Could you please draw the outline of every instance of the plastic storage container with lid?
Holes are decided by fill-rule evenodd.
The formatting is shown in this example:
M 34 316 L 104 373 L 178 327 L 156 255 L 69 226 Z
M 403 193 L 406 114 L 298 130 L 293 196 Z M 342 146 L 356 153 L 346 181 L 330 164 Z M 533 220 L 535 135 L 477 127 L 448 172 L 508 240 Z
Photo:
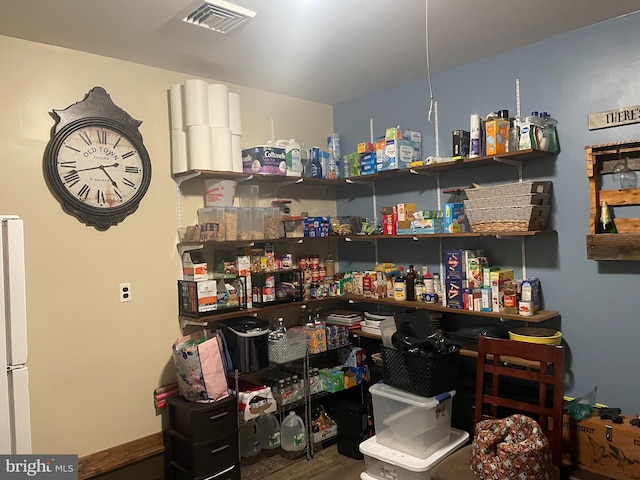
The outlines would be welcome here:
M 198 223 L 201 225 L 209 223 L 213 223 L 218 225 L 215 236 L 215 241 L 225 241 L 225 207 L 213 206 L 210 207 L 199 208 L 197 212 L 198 218 Z
M 451 426 L 451 405 L 455 390 L 432 397 L 423 397 L 382 383 L 378 383 L 371 386 L 369 390 L 372 396 L 374 415 L 375 429 L 378 443 L 420 458 L 426 458 L 434 452 L 448 443 Z
M 435 451 L 428 457 L 424 459 L 413 456 L 385 446 L 377 442 L 377 435 L 370 438 L 359 444 L 359 449 L 363 453 L 367 470 L 360 475 L 361 480 L 389 479 L 400 480 L 422 480 L 429 479 L 431 470 L 448 456 L 463 446 L 469 438 L 469 432 L 452 428 L 447 443 Z

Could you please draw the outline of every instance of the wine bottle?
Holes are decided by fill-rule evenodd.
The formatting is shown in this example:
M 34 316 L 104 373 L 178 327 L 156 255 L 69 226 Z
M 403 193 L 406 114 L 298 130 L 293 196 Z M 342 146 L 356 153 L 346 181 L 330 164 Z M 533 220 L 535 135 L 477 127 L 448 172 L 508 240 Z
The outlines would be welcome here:
M 613 234 L 618 233 L 614 223 L 612 218 L 610 216 L 608 206 L 606 202 L 602 200 L 601 205 L 601 210 L 599 222 L 597 226 L 597 233 Z
M 406 300 L 411 301 L 416 301 L 415 292 L 415 283 L 417 275 L 413 264 L 410 264 L 406 276 Z

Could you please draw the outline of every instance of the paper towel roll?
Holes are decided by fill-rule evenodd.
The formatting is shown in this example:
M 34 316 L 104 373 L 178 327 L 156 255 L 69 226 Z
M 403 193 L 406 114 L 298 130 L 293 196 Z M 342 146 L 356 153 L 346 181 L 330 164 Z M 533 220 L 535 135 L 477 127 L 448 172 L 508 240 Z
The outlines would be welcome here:
M 187 157 L 189 170 L 214 170 L 211 128 L 207 125 L 199 125 L 187 126 L 186 132 L 187 146 Z
M 187 159 L 186 134 L 183 129 L 171 129 L 171 150 L 172 170 L 172 174 L 175 175 L 186 172 L 189 169 Z
M 211 129 L 212 142 L 213 148 L 213 169 L 217 171 L 233 172 L 232 147 L 232 138 L 231 129 L 227 127 L 216 127 Z
M 240 98 L 239 94 L 235 93 L 229 93 L 229 116 L 230 126 L 233 135 L 242 135 L 241 115 L 240 104 Z
M 229 128 L 230 124 L 229 111 L 229 97 L 228 86 L 221 84 L 208 84 L 209 118 L 209 123 L 212 128 L 216 128 L 220 127 Z
M 183 106 L 184 84 L 175 84 L 170 87 L 169 94 L 170 116 L 170 129 L 183 129 Z
M 183 121 L 185 126 L 205 125 L 209 126 L 209 110 L 208 89 L 209 85 L 206 81 L 199 79 L 187 79 L 184 84 L 183 107 L 184 116 Z
M 233 172 L 243 173 L 242 152 L 241 139 L 242 139 L 241 135 L 234 134 L 232 129 L 232 160 Z

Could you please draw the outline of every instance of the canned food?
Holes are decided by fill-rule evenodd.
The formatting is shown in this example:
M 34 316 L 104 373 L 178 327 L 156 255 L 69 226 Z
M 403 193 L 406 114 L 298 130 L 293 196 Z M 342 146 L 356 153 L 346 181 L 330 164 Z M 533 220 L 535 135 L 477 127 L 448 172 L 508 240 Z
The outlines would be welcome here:
M 518 305 L 518 311 L 519 315 L 524 316 L 532 316 L 534 313 L 534 306 L 533 302 L 529 301 L 520 301 Z

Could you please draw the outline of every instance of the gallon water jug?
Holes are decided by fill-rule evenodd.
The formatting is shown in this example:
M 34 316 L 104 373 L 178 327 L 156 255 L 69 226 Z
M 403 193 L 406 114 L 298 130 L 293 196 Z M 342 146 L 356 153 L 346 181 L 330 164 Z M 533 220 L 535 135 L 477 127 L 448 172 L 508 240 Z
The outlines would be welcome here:
M 262 449 L 258 431 L 258 426 L 256 421 L 250 421 L 240 425 L 239 432 L 240 453 L 242 457 L 249 457 L 254 456 L 260 453 Z
M 283 421 L 281 427 L 281 446 L 283 450 L 290 451 L 298 451 L 304 449 L 306 446 L 306 439 L 305 428 L 303 420 L 293 412 L 290 412 L 287 417 Z
M 287 168 L 286 175 L 291 176 L 298 177 L 302 176 L 303 169 L 300 144 L 293 139 L 288 140 L 279 140 L 275 143 L 280 147 L 285 148 L 285 157 Z
M 258 433 L 261 446 L 262 449 L 272 449 L 280 447 L 281 442 L 280 437 L 281 436 L 280 429 L 280 424 L 276 416 L 272 414 L 268 414 L 260 417 L 258 420 Z

